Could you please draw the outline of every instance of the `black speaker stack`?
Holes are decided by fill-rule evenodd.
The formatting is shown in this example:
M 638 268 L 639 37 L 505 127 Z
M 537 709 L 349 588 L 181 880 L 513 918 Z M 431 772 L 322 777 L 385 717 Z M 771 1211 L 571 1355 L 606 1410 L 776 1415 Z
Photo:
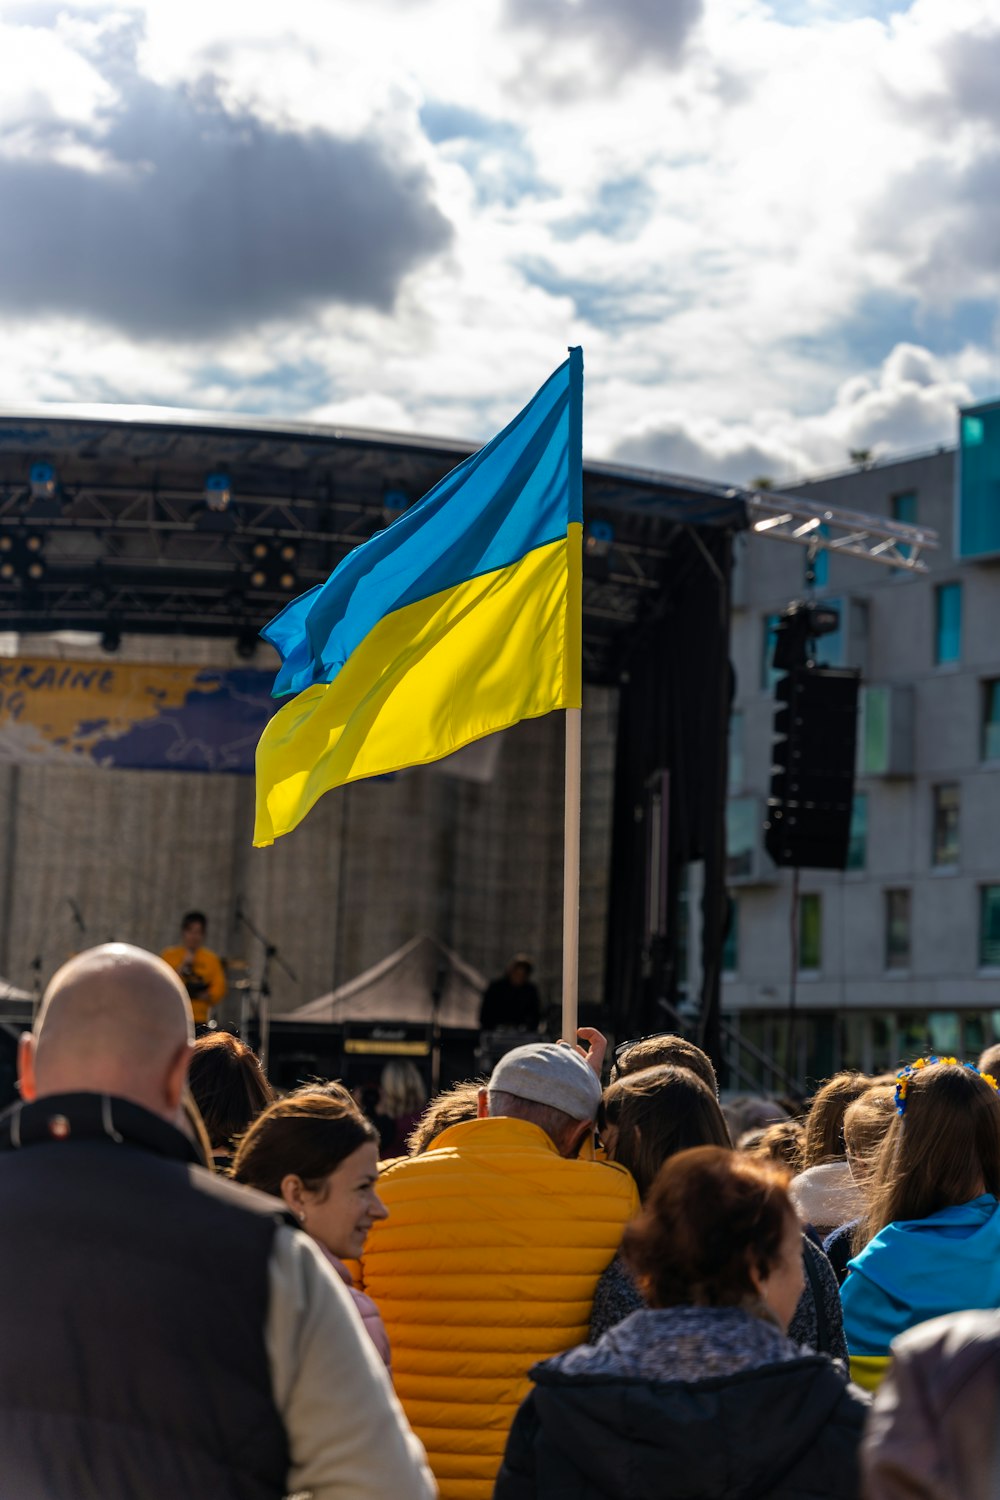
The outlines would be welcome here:
M 805 622 L 793 618 L 775 653 L 775 665 L 788 668 L 775 687 L 776 706 L 770 789 L 764 845 L 778 866 L 842 870 L 847 864 L 854 781 L 857 715 L 860 674 L 857 670 L 817 666 L 798 645 Z

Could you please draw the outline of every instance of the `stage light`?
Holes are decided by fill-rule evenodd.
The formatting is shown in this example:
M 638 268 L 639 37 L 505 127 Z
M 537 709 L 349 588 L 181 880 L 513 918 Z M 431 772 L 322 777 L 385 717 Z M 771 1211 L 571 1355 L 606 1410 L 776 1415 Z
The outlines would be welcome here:
M 236 640 L 236 652 L 240 658 L 249 660 L 255 656 L 259 639 L 257 631 L 250 627 L 245 627 L 240 630 Z
M 104 628 L 101 638 L 101 649 L 110 654 L 118 651 L 121 643 L 121 635 L 120 626 L 110 621 Z
M 389 525 L 408 509 L 410 504 L 409 496 L 402 489 L 394 488 L 384 492 L 382 505 L 385 524 Z
M 290 592 L 297 587 L 297 576 L 294 566 L 299 551 L 293 542 L 266 542 L 260 539 L 251 546 L 251 556 L 253 562 L 248 581 L 252 589 L 266 589 Z
M 232 493 L 231 481 L 228 474 L 221 472 L 207 474 L 204 485 L 204 495 L 205 503 L 210 511 L 217 512 L 224 512 L 230 504 Z
M 603 559 L 608 557 L 611 551 L 614 539 L 614 529 L 610 522 L 604 520 L 596 519 L 586 524 L 585 532 L 584 547 L 587 556 L 596 559 Z
M 31 467 L 29 475 L 29 485 L 31 497 L 33 501 L 45 499 L 56 496 L 58 488 L 58 480 L 55 468 L 50 464 L 42 462 L 36 462 Z
M 0 581 L 37 584 L 44 577 L 46 569 L 44 555 L 45 533 L 18 531 L 14 533 L 6 532 L 0 536 Z
M 63 510 L 63 498 L 60 492 L 57 472 L 51 464 L 40 462 L 32 465 L 29 471 L 29 500 L 23 511 L 26 517 L 33 520 L 48 520 L 60 517 Z

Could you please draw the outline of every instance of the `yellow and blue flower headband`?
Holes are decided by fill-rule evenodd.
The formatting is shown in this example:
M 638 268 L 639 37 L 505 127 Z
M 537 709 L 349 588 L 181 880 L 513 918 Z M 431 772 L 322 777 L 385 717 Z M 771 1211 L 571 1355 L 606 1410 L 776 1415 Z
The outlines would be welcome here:
M 910 1080 L 922 1069 L 936 1064 L 961 1066 L 979 1076 L 997 1093 L 998 1089 L 997 1080 L 990 1074 L 981 1072 L 972 1064 L 967 1062 L 960 1064 L 955 1057 L 940 1057 L 931 1055 L 926 1058 L 919 1058 L 912 1064 L 906 1066 L 897 1073 L 897 1082 L 894 1093 L 895 1109 L 900 1116 L 905 1115 L 907 1090 Z

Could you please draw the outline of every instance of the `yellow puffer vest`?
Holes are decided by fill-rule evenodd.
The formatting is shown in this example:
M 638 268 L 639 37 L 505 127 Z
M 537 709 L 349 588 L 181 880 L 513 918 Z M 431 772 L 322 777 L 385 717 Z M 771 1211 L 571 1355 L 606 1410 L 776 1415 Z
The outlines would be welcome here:
M 444 1500 L 490 1500 L 513 1415 L 531 1386 L 526 1374 L 532 1363 L 586 1341 L 595 1285 L 617 1249 L 624 1225 L 639 1207 L 630 1173 L 615 1164 L 561 1158 L 548 1136 L 536 1125 L 513 1118 L 468 1121 L 445 1130 L 424 1155 L 397 1163 L 380 1175 L 378 1191 L 391 1216 L 373 1227 L 362 1263 L 364 1288 L 377 1303 L 390 1336 L 394 1384 L 410 1422 L 424 1444 Z

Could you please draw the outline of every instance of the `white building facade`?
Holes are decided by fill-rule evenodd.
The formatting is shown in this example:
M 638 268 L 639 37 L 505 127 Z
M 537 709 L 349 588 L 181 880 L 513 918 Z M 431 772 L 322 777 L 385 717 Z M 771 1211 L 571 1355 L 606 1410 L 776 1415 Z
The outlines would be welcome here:
M 769 783 L 774 710 L 770 631 L 775 618 L 793 599 L 807 597 L 805 549 L 750 533 L 740 541 L 733 590 L 732 656 L 736 677 L 732 724 L 728 825 L 733 920 L 726 949 L 723 1010 L 731 1029 L 746 1045 L 733 1044 L 734 1083 L 780 1088 L 782 1082 L 755 1054 L 776 1058 L 798 1079 L 817 1080 L 844 1066 L 879 1072 L 927 1049 L 974 1060 L 982 1048 L 1000 1038 L 1000 559 L 961 560 L 956 554 L 956 452 L 943 450 L 930 455 L 871 466 L 794 487 L 794 493 L 825 504 L 932 527 L 941 549 L 924 554 L 929 570 L 923 576 L 828 552 L 818 556 L 812 598 L 838 607 L 841 628 L 819 642 L 818 660 L 861 669 L 862 683 L 850 866 L 845 872 L 800 871 L 796 896 L 792 871 L 775 869 L 764 850 L 762 832 Z

